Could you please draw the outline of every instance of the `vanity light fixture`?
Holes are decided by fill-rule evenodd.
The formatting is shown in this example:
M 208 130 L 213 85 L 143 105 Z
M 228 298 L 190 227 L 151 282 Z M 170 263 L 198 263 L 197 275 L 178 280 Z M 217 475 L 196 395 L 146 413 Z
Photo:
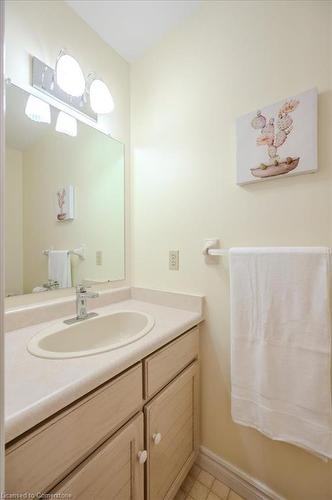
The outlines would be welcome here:
M 32 82 L 34 87 L 68 105 L 97 122 L 97 114 L 106 114 L 112 112 L 114 108 L 114 103 L 112 95 L 108 87 L 103 80 L 94 73 L 90 73 L 86 79 L 79 64 L 75 58 L 68 54 L 66 50 L 62 49 L 57 58 L 54 70 L 34 56 L 32 59 Z
M 93 111 L 98 114 L 106 114 L 111 112 L 114 108 L 114 103 L 113 98 L 109 89 L 105 83 L 100 79 L 97 78 L 92 80 L 89 89 L 90 105 Z
M 74 57 L 67 54 L 65 50 L 61 50 L 56 62 L 55 71 L 55 79 L 56 83 L 60 88 L 62 90 L 68 94 L 74 97 L 80 97 L 84 95 L 85 89 L 85 80 L 83 72 L 79 64 Z
M 51 116 L 50 105 L 44 101 L 32 95 L 29 95 L 25 108 L 25 114 L 32 120 L 36 122 L 45 123 L 51 123 Z
M 62 111 L 60 111 L 57 118 L 56 125 L 56 131 L 67 134 L 68 135 L 73 137 L 77 136 L 77 120 L 72 116 Z

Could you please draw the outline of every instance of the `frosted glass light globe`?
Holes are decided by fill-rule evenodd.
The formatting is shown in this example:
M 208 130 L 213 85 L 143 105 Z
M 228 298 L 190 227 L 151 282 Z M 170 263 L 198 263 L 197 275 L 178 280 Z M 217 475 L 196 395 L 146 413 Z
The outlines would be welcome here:
M 60 111 L 56 122 L 56 131 L 67 134 L 68 135 L 73 137 L 77 136 L 77 120 L 72 116 L 62 111 Z
M 90 88 L 90 104 L 93 111 L 98 114 L 105 114 L 111 112 L 114 108 L 114 102 L 111 94 L 106 84 L 102 80 L 96 79 L 91 82 Z
M 80 66 L 76 60 L 71 56 L 67 54 L 64 54 L 59 57 L 56 64 L 55 75 L 57 85 L 65 92 L 70 95 L 76 97 L 80 97 L 84 94 L 85 88 L 85 80 L 84 75 Z
M 26 105 L 25 110 L 25 114 L 32 120 L 36 122 L 45 123 L 51 123 L 51 118 L 50 105 L 44 101 L 32 95 L 29 95 Z

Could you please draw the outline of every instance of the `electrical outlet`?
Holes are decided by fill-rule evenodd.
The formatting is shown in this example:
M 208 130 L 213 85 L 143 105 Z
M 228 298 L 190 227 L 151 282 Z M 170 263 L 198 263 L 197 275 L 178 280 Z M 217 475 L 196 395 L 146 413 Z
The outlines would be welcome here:
M 172 270 L 179 270 L 179 251 L 177 250 L 170 250 L 169 253 L 169 269 Z
M 100 250 L 98 251 L 96 251 L 96 265 L 97 265 L 101 266 L 102 264 L 102 251 Z

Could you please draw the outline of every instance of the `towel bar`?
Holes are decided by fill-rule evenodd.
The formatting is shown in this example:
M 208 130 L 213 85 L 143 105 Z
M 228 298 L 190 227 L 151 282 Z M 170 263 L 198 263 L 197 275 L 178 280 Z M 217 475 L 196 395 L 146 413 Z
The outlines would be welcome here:
M 214 239 L 209 238 L 211 239 L 206 239 L 205 242 L 202 253 L 205 257 L 214 256 L 224 256 L 228 255 L 229 249 L 227 248 L 218 248 L 219 244 L 219 239 L 214 238 Z M 332 255 L 332 248 L 328 248 L 329 254 L 330 258 Z M 319 250 L 322 247 L 311 247 L 309 248 L 313 249 Z M 301 249 L 303 247 L 292 247 Z
M 204 256 L 224 256 L 228 254 L 228 249 L 226 248 L 222 248 L 224 249 L 217 248 L 219 243 L 219 239 L 207 239 L 206 241 L 205 239 L 205 244 L 202 252 Z
M 85 260 L 86 256 L 86 247 L 87 246 L 83 245 L 81 247 L 74 249 L 68 250 L 69 254 L 78 256 L 81 260 Z M 50 251 L 54 250 L 54 248 L 53 247 L 49 247 L 51 248 L 42 251 L 42 254 L 48 256 Z

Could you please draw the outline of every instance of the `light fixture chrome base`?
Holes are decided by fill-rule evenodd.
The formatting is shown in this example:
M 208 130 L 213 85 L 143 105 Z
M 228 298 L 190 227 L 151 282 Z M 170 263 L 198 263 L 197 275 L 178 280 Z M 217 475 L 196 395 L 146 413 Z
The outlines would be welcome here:
M 97 114 L 92 111 L 89 105 L 85 102 L 83 97 L 77 97 L 71 96 L 64 92 L 57 84 L 55 80 L 55 70 L 41 61 L 37 57 L 32 57 L 32 86 L 61 102 L 71 107 L 84 115 L 97 122 Z

